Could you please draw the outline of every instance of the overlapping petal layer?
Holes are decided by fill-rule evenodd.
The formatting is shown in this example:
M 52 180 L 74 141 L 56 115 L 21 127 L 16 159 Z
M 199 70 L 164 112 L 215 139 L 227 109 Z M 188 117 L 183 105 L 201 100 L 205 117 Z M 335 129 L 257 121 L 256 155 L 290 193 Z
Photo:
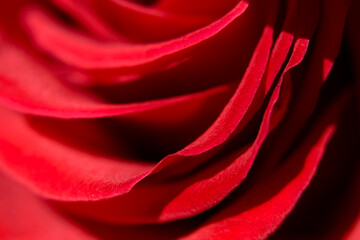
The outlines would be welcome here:
M 273 238 L 289 238 L 286 216 L 297 216 L 295 204 L 306 205 L 306 190 L 313 178 L 318 182 L 316 173 L 318 166 L 322 177 L 321 159 L 337 162 L 327 155 L 334 139 L 342 139 L 337 134 L 344 124 L 341 117 L 345 109 L 353 105 L 355 79 L 358 56 L 354 12 L 359 7 L 352 1 L 321 0 L 291 1 L 229 0 L 220 5 L 218 1 L 189 1 L 169 0 L 147 1 L 106 0 L 36 1 L 15 0 L 7 5 L 0 2 L 0 171 L 6 174 L 0 178 L 0 186 L 4 194 L 0 196 L 0 238 L 38 238 L 117 239 L 120 234 L 123 239 L 266 239 L 285 222 Z M 322 232 L 321 237 L 336 236 L 356 239 L 358 235 L 357 212 L 350 214 L 347 208 L 340 207 L 330 213 L 340 212 L 344 222 L 327 235 Z M 348 196 L 356 191 L 358 178 L 354 178 Z M 358 133 L 355 127 L 350 141 L 358 141 Z M 347 64 L 349 52 L 355 61 L 352 67 Z M 347 160 L 356 173 L 359 166 Z M 31 214 L 36 216 L 32 223 L 26 220 Z M 23 184 L 17 187 L 8 177 Z M 15 221 L 18 225 L 9 225 L 8 220 Z M 357 145 L 347 144 L 350 151 Z M 344 30 L 350 38 L 344 40 Z M 348 200 L 349 207 L 356 202 Z M 40 226 L 50 230 L 44 232 Z

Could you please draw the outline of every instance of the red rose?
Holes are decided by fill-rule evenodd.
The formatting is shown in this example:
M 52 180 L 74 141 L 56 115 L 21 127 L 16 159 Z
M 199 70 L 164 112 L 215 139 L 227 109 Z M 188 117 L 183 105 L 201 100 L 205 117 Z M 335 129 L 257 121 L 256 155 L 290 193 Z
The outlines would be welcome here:
M 360 239 L 360 229 L 359 106 L 360 33 L 357 28 L 360 1 L 350 0 L 261 1 L 169 0 L 148 1 L 142 0 L 15 0 L 0 2 L 0 239 L 296 239 Z

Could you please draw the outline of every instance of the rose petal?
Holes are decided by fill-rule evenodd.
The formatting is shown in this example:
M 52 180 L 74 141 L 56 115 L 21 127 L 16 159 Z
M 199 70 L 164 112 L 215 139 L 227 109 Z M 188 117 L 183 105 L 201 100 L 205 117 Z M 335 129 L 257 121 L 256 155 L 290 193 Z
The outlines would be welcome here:
M 327 1 L 326 3 L 320 2 L 320 7 L 321 13 L 315 36 L 311 40 L 309 48 L 310 50 L 305 58 L 303 63 L 297 67 L 292 75 L 294 87 L 297 91 L 287 113 L 284 117 L 278 135 L 292 136 L 291 139 L 295 139 L 300 132 L 302 128 L 313 112 L 316 106 L 320 93 L 322 87 L 326 81 L 330 70 L 339 52 L 341 44 L 341 40 L 346 18 L 346 14 L 349 8 L 349 1 Z M 275 140 L 272 144 L 280 147 L 272 148 L 268 154 L 275 160 L 284 154 L 290 146 L 292 140 L 284 142 L 280 138 Z M 311 23 L 311 18 L 307 18 L 304 25 L 300 25 L 301 29 L 299 36 L 308 35 L 308 31 L 304 26 Z M 317 9 L 317 5 L 312 3 L 314 1 L 304 2 L 304 9 Z M 267 165 L 263 169 L 271 167 L 270 165 L 276 165 L 276 161 Z M 307 7 L 308 5 L 315 6 L 314 8 Z
M 246 9 L 249 4 L 245 1 L 241 1 L 236 7 L 222 18 L 203 28 L 176 39 L 160 43 L 142 45 L 121 43 L 104 45 L 99 43 L 75 34 L 66 29 L 54 24 L 49 18 L 40 11 L 33 9 L 28 10 L 24 16 L 24 20 L 35 41 L 45 50 L 67 63 L 80 68 L 89 69 L 97 69 L 126 68 L 133 67 L 149 63 L 182 51 L 186 49 L 199 44 L 217 34 L 223 29 L 240 16 Z
M 26 239 L 30 240 L 47 239 L 57 240 L 70 239 L 95 240 L 96 239 L 118 240 L 120 235 L 122 240 L 146 239 L 151 240 L 164 240 L 175 239 L 187 232 L 195 226 L 196 222 L 192 221 L 182 224 L 171 224 L 155 226 L 130 227 L 128 226 L 114 226 L 106 225 L 96 222 L 82 221 L 70 218 L 52 207 L 49 203 L 31 193 L 26 189 L 9 179 L 0 172 L 0 190 L 3 194 L 0 194 L 0 235 L 1 239 Z
M 360 238 L 360 217 L 359 217 L 351 230 L 348 234 L 344 239 L 349 240 L 356 240 Z
M 358 191 L 360 184 L 359 165 L 357 159 L 360 157 L 356 150 L 359 134 L 354 129 L 357 120 L 354 111 L 354 91 L 345 91 L 344 95 L 348 95 L 350 101 L 346 102 L 345 110 L 338 114 L 340 119 L 337 130 L 328 146 L 327 150 L 316 174 L 311 184 L 302 196 L 295 208 L 277 231 L 268 239 L 342 239 L 352 231 L 351 227 L 355 227 L 356 218 L 359 211 L 360 191 Z M 335 88 L 339 88 L 339 78 L 334 78 Z M 336 76 L 341 77 L 342 73 Z M 326 88 L 328 93 L 330 88 Z M 315 112 L 321 114 L 319 110 Z
M 66 236 L 85 239 L 101 238 L 104 239 L 117 239 L 120 234 L 123 239 L 146 238 L 162 239 L 177 238 L 181 235 L 196 227 L 191 220 L 189 224 L 177 222 L 173 225 L 142 227 L 117 227 L 105 226 L 99 223 L 91 224 L 86 224 L 78 223 L 51 209 L 45 203 L 19 188 L 12 183 L 0 176 L 0 184 L 3 194 L 0 196 L 1 220 L 7 219 L 0 224 L 1 235 L 10 238 L 27 236 L 27 239 L 37 239 L 40 237 L 56 239 Z M 267 184 L 274 183 L 282 188 L 284 182 L 282 178 L 292 178 L 291 182 L 279 193 L 275 194 L 275 200 L 279 199 L 290 190 L 295 190 L 297 183 L 308 184 L 308 180 L 311 176 L 317 164 L 317 159 L 324 149 L 324 146 L 330 134 L 333 129 L 328 128 L 320 140 L 311 138 L 306 141 L 301 150 L 289 161 L 286 164 L 275 171 L 268 177 L 270 181 L 258 181 L 259 185 L 255 185 L 255 189 L 250 191 L 244 199 L 235 203 L 254 203 L 245 200 L 253 195 L 257 196 L 263 196 L 264 189 L 270 189 L 270 195 L 275 188 L 266 188 Z M 299 157 L 304 157 L 308 156 L 306 165 L 302 166 Z M 245 211 L 249 215 L 262 208 L 257 207 L 257 208 Z M 312 137 L 319 135 L 319 131 L 312 131 Z M 230 207 L 230 214 L 233 215 L 236 209 Z M 262 194 L 257 195 L 256 188 L 260 188 Z M 243 221 L 236 227 L 240 227 L 249 221 Z M 195 232 L 193 236 L 199 237 L 203 236 Z M 264 208 L 273 212 L 275 208 Z M 316 146 L 311 142 L 318 141 Z M 16 214 L 11 212 L 16 209 Z M 300 167 L 301 173 L 297 172 Z M 272 203 L 273 200 L 264 204 Z M 31 228 L 29 232 L 24 231 Z M 1 196 L 7 196 L 2 199 Z M 276 207 L 280 205 L 275 203 Z M 221 233 L 216 231 L 212 233 Z M 293 170 L 289 172 L 289 168 Z M 200 231 L 204 231 L 203 227 Z M 45 229 L 49 231 L 42 231 Z
M 278 44 L 291 45 L 293 37 L 289 37 L 289 35 L 285 34 L 280 35 L 270 58 L 266 76 L 263 76 L 269 56 L 264 54 L 271 49 L 269 45 L 272 32 L 270 28 L 265 28 L 262 37 L 257 46 L 255 53 L 243 78 L 238 88 L 229 102 L 225 107 L 223 111 L 211 127 L 195 141 L 177 153 L 168 157 L 164 161 L 180 162 L 184 161 L 182 157 L 187 157 L 199 155 L 216 147 L 226 141 L 235 130 L 239 131 L 245 127 L 248 122 L 260 108 L 264 97 L 268 92 L 263 93 L 263 89 L 265 85 L 271 86 L 283 62 L 273 60 L 277 58 L 285 60 L 285 54 L 277 49 Z M 300 40 L 296 42 L 296 48 L 285 72 L 299 63 L 303 58 L 307 48 L 307 40 Z M 306 27 L 302 26 L 300 31 L 303 31 L 303 28 L 307 29 L 306 36 L 310 37 L 316 25 L 316 17 L 312 18 L 307 17 L 307 19 L 312 19 Z M 283 26 L 286 28 L 293 20 L 298 21 L 289 17 L 287 23 Z M 296 5 L 291 5 L 290 8 L 296 8 Z M 276 3 L 271 6 L 276 8 Z M 264 94 L 263 96 L 259 96 L 259 93 Z M 258 67 L 263 65 L 263 69 Z M 269 87 L 266 88 L 269 92 Z
M 165 12 L 158 9 L 146 7 L 127 1 L 110 0 L 102 1 L 93 1 L 85 0 L 73 2 L 73 1 L 53 0 L 56 4 L 64 9 L 73 16 L 81 21 L 83 25 L 92 30 L 97 34 L 99 32 L 102 36 L 105 31 L 106 36 L 110 35 L 110 39 L 127 41 L 126 39 L 138 40 L 142 42 L 149 41 L 155 41 L 166 40 L 192 31 L 206 24 L 211 21 L 211 17 L 201 16 L 195 16 L 177 15 Z
M 76 200 L 85 199 L 96 199 L 109 197 L 129 191 L 132 186 L 146 175 L 155 166 L 153 164 L 136 161 L 136 159 L 114 158 L 92 155 L 67 146 L 56 143 L 54 140 L 46 138 L 30 127 L 25 117 L 5 109 L 1 109 L 1 118 L 0 143 L 0 162 L 1 166 L 30 188 L 43 195 L 60 199 Z
M 238 192 L 231 203 L 214 215 L 201 227 L 182 239 L 217 239 L 220 237 L 224 239 L 254 239 L 252 238 L 264 239 L 276 229 L 290 212 L 310 182 L 324 153 L 326 146 L 331 138 L 336 128 L 333 124 L 327 124 L 321 123 L 312 134 L 308 137 L 285 163 L 273 171 L 268 176 L 255 180 L 256 184 L 251 186 L 244 193 Z
M 4 105 L 15 110 L 38 115 L 62 118 L 88 118 L 116 116 L 151 110 L 186 102 L 197 99 L 199 100 L 204 97 L 224 93 L 230 89 L 229 87 L 221 86 L 208 91 L 164 99 L 155 100 L 136 103 L 122 104 L 107 104 L 82 90 L 62 83 L 56 78 L 45 68 L 36 59 L 32 58 L 6 42 L 2 41 L 2 45 L 0 53 L 0 60 L 2 64 L 0 66 L 0 102 Z
M 58 215 L 56 211 L 47 204 L 29 193 L 27 191 L 8 179 L 1 173 L 0 176 L 0 189 L 2 193 L 0 196 L 0 237 L 3 239 L 46 239 L 98 239 L 95 237 L 90 235 L 83 229 L 75 223 Z
M 79 1 L 74 2 L 74 1 L 53 0 L 52 2 L 65 11 L 80 22 L 84 27 L 96 35 L 96 36 L 105 40 L 116 40 L 123 39 L 121 35 L 112 29 L 100 18 L 96 14 L 88 5 L 83 4 Z
M 189 217 L 211 208 L 218 203 L 243 181 L 251 167 L 258 152 L 269 132 L 278 124 L 278 120 L 285 112 L 290 95 L 291 90 L 288 83 L 283 85 L 283 75 L 288 74 L 289 70 L 301 62 L 306 52 L 307 48 L 308 40 L 300 39 L 296 40 L 293 52 L 279 80 L 272 96 L 266 110 L 258 135 L 252 145 L 240 148 L 229 155 L 216 160 L 217 164 L 212 164 L 199 173 L 192 176 L 187 176 L 185 180 L 159 184 L 151 184 L 151 181 L 147 184 L 141 184 L 135 188 L 128 194 L 119 198 L 101 202 L 93 203 L 65 204 L 67 208 L 71 209 L 79 214 L 96 219 L 103 219 L 107 221 L 126 223 L 160 222 Z M 290 39 L 285 35 L 281 35 L 276 43 L 284 42 L 284 39 Z M 182 166 L 180 161 L 175 168 L 178 172 L 180 168 L 187 168 L 189 164 Z M 148 199 L 139 206 L 137 199 L 144 199 Z M 302 22 L 302 18 L 296 19 L 289 18 L 288 20 Z M 308 17 L 308 11 L 303 11 L 302 17 Z M 313 30 L 315 25 L 311 24 L 309 28 Z M 272 57 L 278 57 L 276 50 Z M 294 4 L 291 7 L 296 9 L 298 5 Z M 192 159 L 192 161 L 199 161 L 199 159 Z M 168 174 L 169 168 L 164 171 Z M 282 91 L 280 96 L 280 90 L 282 86 Z M 290 78 L 285 80 L 289 82 Z

